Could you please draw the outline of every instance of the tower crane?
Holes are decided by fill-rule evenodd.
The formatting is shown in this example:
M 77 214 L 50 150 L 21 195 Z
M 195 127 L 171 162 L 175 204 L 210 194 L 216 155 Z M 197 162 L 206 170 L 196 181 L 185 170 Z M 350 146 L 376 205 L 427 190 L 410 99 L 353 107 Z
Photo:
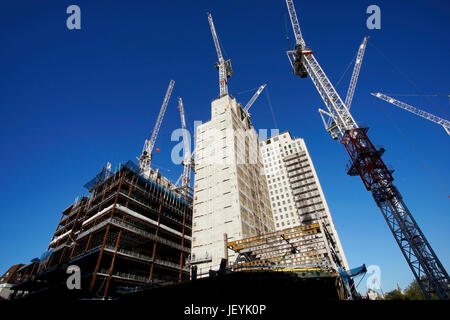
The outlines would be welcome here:
M 376 149 L 367 135 L 368 128 L 360 128 L 316 59 L 313 52 L 307 48 L 301 32 L 293 0 L 286 0 L 292 26 L 294 31 L 296 42 L 294 49 L 287 52 L 294 74 L 304 78 L 309 74 L 328 111 L 322 110 L 321 115 L 326 114 L 331 120 L 327 130 L 334 139 L 340 139 L 350 157 L 347 174 L 360 176 L 367 190 L 371 192 L 374 199 L 389 227 L 394 237 L 426 298 L 430 299 L 430 295 L 433 291 L 440 299 L 450 299 L 449 276 L 427 240 L 404 202 L 402 197 L 397 189 L 393 184 L 392 170 L 388 170 L 382 159 L 384 148 Z
M 152 154 L 155 142 L 166 110 L 175 82 L 174 80 L 170 80 L 169 85 L 167 90 L 158 116 L 150 139 L 146 139 L 144 145 L 141 155 L 137 158 L 139 161 L 139 166 L 141 175 L 146 178 L 150 178 L 151 170 L 151 166 Z
M 218 58 L 218 62 L 215 65 L 219 72 L 219 81 L 220 93 L 219 98 L 224 96 L 228 94 L 228 90 L 227 79 L 230 78 L 233 72 L 231 64 L 231 59 L 224 60 L 221 50 L 219 41 L 214 24 L 212 16 L 209 12 L 208 15 L 208 19 Z
M 424 111 L 416 108 L 410 105 L 395 99 L 386 95 L 382 93 L 371 93 L 371 95 L 390 103 L 394 105 L 426 119 L 436 123 L 442 126 L 446 132 L 450 135 L 450 121 L 444 119 Z
M 180 176 L 181 180 L 181 185 L 182 191 L 187 197 L 190 180 L 192 163 L 190 148 L 190 144 L 188 140 L 185 117 L 184 108 L 183 102 L 181 96 L 178 99 L 178 107 L 180 111 L 180 115 L 182 127 L 182 131 L 184 144 L 184 152 L 183 167 L 184 167 L 182 175 Z

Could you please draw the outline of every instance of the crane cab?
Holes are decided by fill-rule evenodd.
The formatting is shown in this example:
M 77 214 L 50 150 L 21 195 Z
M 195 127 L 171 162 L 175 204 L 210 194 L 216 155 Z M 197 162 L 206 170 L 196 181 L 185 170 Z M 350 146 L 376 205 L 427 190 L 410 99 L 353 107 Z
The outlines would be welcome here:
M 333 119 L 327 129 L 327 131 L 335 141 L 336 140 L 339 138 L 339 130 L 337 125 L 335 121 Z
M 304 54 L 312 52 L 308 50 L 303 50 L 304 48 L 300 45 L 298 44 L 295 46 L 293 58 L 294 57 L 292 64 L 293 64 L 293 73 L 296 75 L 300 76 L 300 78 L 306 78 L 308 74 L 306 68 L 304 64 Z
M 230 78 L 233 73 L 233 70 L 231 64 L 231 59 L 229 59 L 224 61 L 225 67 L 225 71 L 227 79 L 228 78 Z M 217 61 L 215 64 L 216 69 L 219 70 L 220 65 Z

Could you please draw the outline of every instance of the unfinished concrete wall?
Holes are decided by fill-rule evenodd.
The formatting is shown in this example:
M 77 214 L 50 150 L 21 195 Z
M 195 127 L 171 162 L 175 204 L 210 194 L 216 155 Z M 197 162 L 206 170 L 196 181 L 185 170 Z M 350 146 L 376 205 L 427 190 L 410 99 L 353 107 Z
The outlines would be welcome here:
M 227 95 L 219 99 L 214 100 L 211 105 L 211 120 L 197 127 L 196 140 L 196 157 L 193 218 L 193 237 L 191 263 L 198 265 L 198 274 L 207 273 L 209 269 L 218 269 L 221 259 L 226 256 L 224 237 L 225 233 L 229 241 L 269 232 L 274 228 L 265 178 L 260 155 L 257 134 L 243 113 L 242 108 L 235 99 Z M 230 252 L 229 259 L 233 260 L 236 256 Z

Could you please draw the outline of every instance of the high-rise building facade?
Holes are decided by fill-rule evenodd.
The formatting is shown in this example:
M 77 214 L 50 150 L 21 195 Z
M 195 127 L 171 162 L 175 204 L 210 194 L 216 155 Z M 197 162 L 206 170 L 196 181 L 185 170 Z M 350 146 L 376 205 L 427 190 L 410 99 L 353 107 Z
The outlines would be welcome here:
M 231 252 L 227 252 L 226 241 L 230 241 L 258 235 L 273 231 L 274 227 L 264 170 L 259 149 L 258 136 L 241 106 L 236 99 L 226 95 L 213 101 L 211 105 L 211 120 L 198 126 L 196 133 L 196 146 L 195 171 L 191 265 L 196 265 L 199 277 L 207 275 L 210 270 L 218 270 L 222 258 L 228 258 L 231 262 L 236 256 Z
M 284 132 L 259 143 L 264 165 L 275 226 L 276 230 L 280 230 L 298 226 L 319 223 L 325 240 L 315 254 L 319 255 L 324 263 L 333 266 L 339 265 L 348 270 L 348 264 L 337 232 L 311 158 L 304 140 L 300 138 L 293 139 L 289 132 Z

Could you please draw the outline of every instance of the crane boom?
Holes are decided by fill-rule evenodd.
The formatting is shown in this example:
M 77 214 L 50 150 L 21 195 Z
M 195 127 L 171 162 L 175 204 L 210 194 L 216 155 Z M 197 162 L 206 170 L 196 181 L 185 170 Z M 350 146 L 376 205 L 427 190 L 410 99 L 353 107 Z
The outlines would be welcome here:
M 218 58 L 219 63 L 221 63 L 224 61 L 220 46 L 217 34 L 213 20 L 212 16 L 209 12 L 208 14 L 208 19 L 212 35 Z
M 350 83 L 347 93 L 345 101 L 345 105 L 346 105 L 348 109 L 350 109 L 354 94 L 361 67 L 365 51 L 366 46 L 367 44 L 368 36 L 364 37 L 363 41 L 359 47 L 353 71 Z
M 414 107 L 401 101 L 397 100 L 382 93 L 371 93 L 371 95 L 390 103 L 394 105 L 424 118 L 428 120 L 436 123 L 442 126 L 450 136 L 450 121 L 444 119 L 424 111 Z
M 208 14 L 208 19 L 213 39 L 217 54 L 218 58 L 218 62 L 215 65 L 219 72 L 219 83 L 220 93 L 219 97 L 223 96 L 228 95 L 228 88 L 227 79 L 232 76 L 233 71 L 231 65 L 231 59 L 224 60 L 221 50 L 219 41 L 217 33 L 214 24 L 212 16 L 209 12 Z
M 264 84 L 260 86 L 256 92 L 249 101 L 244 108 L 244 112 L 247 113 L 250 108 L 259 96 L 266 86 L 266 84 Z
M 153 150 L 157 137 L 167 106 L 170 99 L 171 95 L 175 82 L 174 80 L 170 80 L 161 108 L 159 113 L 150 139 L 146 139 L 144 145 L 141 156 L 138 158 L 141 175 L 147 178 L 150 178 L 151 166 L 152 154 Z
M 323 121 L 323 116 L 328 116 L 331 120 L 329 125 L 324 121 L 327 130 L 334 139 L 340 139 L 350 157 L 347 174 L 360 176 L 367 190 L 371 192 L 374 199 L 389 227 L 401 251 L 426 298 L 430 299 L 430 295 L 433 291 L 440 299 L 450 299 L 450 280 L 449 275 L 434 252 L 403 200 L 398 190 L 393 184 L 392 170 L 388 170 L 382 159 L 383 149 L 376 149 L 367 135 L 368 128 L 360 128 L 355 121 L 344 103 L 315 58 L 313 52 L 307 48 L 301 33 L 294 5 L 292 0 L 286 0 L 287 6 L 296 38 L 296 45 L 294 50 L 287 52 L 289 58 L 295 74 L 303 78 L 309 74 L 313 82 L 329 112 L 319 109 Z

